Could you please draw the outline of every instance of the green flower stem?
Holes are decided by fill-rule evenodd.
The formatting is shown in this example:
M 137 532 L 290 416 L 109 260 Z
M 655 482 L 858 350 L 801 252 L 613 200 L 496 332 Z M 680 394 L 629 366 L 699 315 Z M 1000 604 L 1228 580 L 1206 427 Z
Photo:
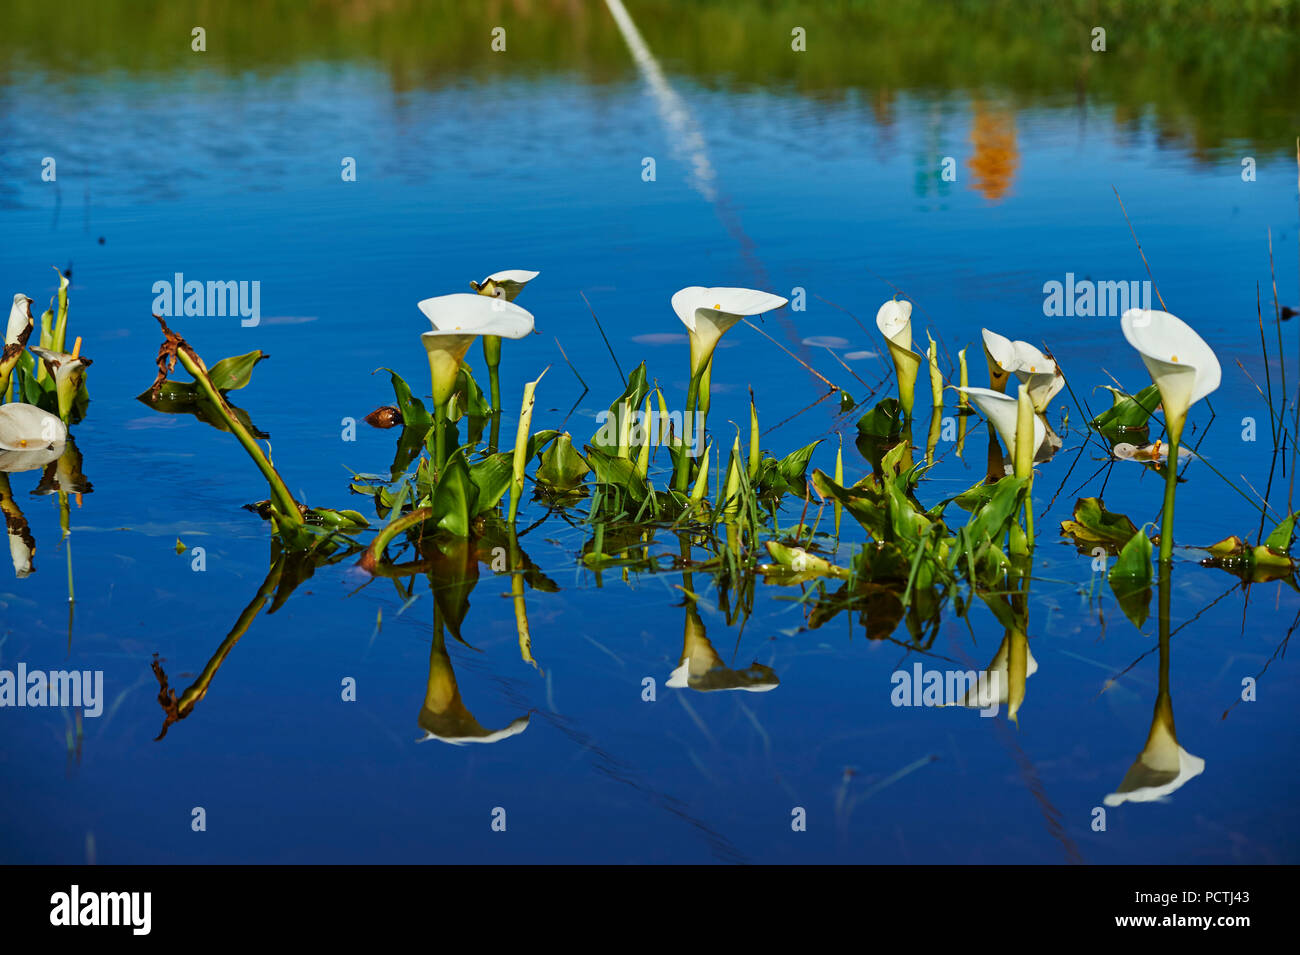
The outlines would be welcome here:
M 483 335 L 482 342 L 484 355 L 489 374 L 490 396 L 492 411 L 497 412 L 501 411 L 499 376 L 499 369 L 501 349 L 501 340 L 499 336 Z
M 446 431 L 447 413 L 445 405 L 435 405 L 433 426 L 435 430 L 434 465 L 440 475 L 446 460 Z
M 1170 435 L 1166 468 L 1166 483 L 1161 526 L 1161 535 L 1158 560 L 1160 564 L 1167 564 L 1172 560 L 1173 524 L 1179 444 L 1178 438 Z
M 678 468 L 675 477 L 675 489 L 680 493 L 685 493 L 689 479 L 690 465 L 688 450 L 693 445 L 692 432 L 695 413 L 697 408 L 701 375 L 693 375 L 688 386 L 687 404 L 685 413 L 683 417 L 681 441 L 682 445 L 682 453 L 678 459 Z
M 288 490 L 282 479 L 253 437 L 231 411 L 225 399 L 212 384 L 206 370 L 190 356 L 187 346 L 177 348 L 176 353 L 182 364 L 195 380 L 199 388 L 209 400 L 268 482 L 273 504 L 277 512 L 277 522 L 280 526 L 295 529 L 302 527 L 304 520 L 296 501 Z

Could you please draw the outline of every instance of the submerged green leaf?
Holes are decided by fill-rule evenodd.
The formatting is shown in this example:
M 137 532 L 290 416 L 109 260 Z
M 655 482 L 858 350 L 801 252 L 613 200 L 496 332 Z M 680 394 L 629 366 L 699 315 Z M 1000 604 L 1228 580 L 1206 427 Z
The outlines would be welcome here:
M 1093 547 L 1099 545 L 1104 547 L 1108 553 L 1116 554 L 1139 530 L 1126 515 L 1109 512 L 1105 509 L 1104 503 L 1099 497 L 1079 498 L 1075 505 L 1073 519 L 1061 522 L 1062 534 L 1071 537 L 1082 552 L 1090 552 Z

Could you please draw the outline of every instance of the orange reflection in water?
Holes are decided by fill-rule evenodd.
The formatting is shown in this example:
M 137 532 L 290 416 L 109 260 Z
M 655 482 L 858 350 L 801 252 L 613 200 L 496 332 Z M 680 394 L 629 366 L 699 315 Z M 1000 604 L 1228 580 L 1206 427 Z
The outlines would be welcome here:
M 1009 112 L 990 108 L 975 102 L 971 137 L 974 151 L 969 163 L 974 188 L 990 201 L 999 201 L 1007 195 L 1013 182 L 1019 156 L 1016 140 L 1014 115 Z

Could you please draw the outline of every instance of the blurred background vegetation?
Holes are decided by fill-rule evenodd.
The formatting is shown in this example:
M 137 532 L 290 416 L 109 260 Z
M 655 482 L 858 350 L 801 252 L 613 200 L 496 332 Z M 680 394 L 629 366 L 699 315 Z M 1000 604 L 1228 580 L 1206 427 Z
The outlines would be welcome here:
M 624 0 L 645 40 L 667 70 L 709 88 L 763 87 L 831 101 L 853 95 L 873 105 L 884 122 L 896 95 L 910 91 L 999 98 L 1015 109 L 1075 100 L 1113 108 L 1120 124 L 1148 114 L 1161 135 L 1185 141 L 1193 153 L 1248 142 L 1263 153 L 1292 151 L 1300 114 L 1300 0 L 1016 0 L 1009 2 L 910 0 Z M 124 71 L 129 74 L 152 74 L 196 67 L 189 34 L 196 25 L 208 31 L 202 68 L 258 75 L 309 64 L 366 64 L 389 74 L 394 91 L 500 77 L 523 78 L 564 71 L 598 84 L 635 78 L 633 62 L 602 0 L 66 0 L 5 0 L 0 43 L 0 75 L 38 69 L 52 75 Z M 507 28 L 507 53 L 492 53 L 489 34 L 496 25 Z M 798 25 L 807 31 L 807 53 L 791 53 L 791 30 Z M 1092 29 L 1106 29 L 1106 53 L 1092 52 Z

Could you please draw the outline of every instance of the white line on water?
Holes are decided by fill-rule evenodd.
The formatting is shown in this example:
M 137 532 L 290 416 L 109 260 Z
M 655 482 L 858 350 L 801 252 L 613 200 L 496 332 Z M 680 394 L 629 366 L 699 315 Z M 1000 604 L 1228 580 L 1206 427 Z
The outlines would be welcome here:
M 707 144 L 699 127 L 686 104 L 671 86 L 658 62 L 648 48 L 621 0 L 604 0 L 655 99 L 660 117 L 668 129 L 674 151 L 688 159 L 692 168 L 691 184 L 710 204 L 716 200 L 716 193 L 713 183 L 715 174 L 707 154 Z

